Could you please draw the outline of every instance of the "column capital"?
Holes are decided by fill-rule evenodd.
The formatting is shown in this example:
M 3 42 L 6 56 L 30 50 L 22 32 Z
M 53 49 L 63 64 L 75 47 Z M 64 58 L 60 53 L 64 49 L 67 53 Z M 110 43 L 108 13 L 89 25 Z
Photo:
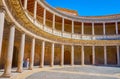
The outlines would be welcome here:
M 15 24 L 13 22 L 9 22 L 9 26 L 11 27 L 15 27 Z
M 92 24 L 95 24 L 95 22 L 92 22 Z
M 6 13 L 4 12 L 6 12 L 5 7 L 0 5 L 0 12 Z

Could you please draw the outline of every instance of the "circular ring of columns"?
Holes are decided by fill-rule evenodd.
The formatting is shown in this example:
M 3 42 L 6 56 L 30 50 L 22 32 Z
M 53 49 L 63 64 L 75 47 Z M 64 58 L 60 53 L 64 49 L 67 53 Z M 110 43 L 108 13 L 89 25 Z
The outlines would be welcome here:
M 25 39 L 25 35 L 28 35 L 26 34 L 33 36 L 32 41 L 30 57 L 30 65 L 29 69 L 33 69 L 34 60 L 35 46 L 35 40 L 39 38 L 37 37 L 39 36 L 32 34 L 34 33 L 31 33 L 22 27 L 14 18 L 11 14 L 6 6 L 4 0 L 3 2 L 5 6 L 5 8 L 8 14 L 12 20 L 15 24 L 16 25 L 11 25 L 10 30 L 9 40 L 8 47 L 6 62 L 5 69 L 3 76 L 8 77 L 10 77 L 11 73 L 11 66 L 13 53 L 14 39 L 15 31 L 15 27 L 17 27 L 21 29 L 22 29 L 22 31 L 26 32 L 22 34 L 21 38 L 20 51 L 18 59 L 18 67 L 17 71 L 20 72 L 22 72 L 23 68 L 22 67 L 22 62 L 24 53 Z M 53 41 L 49 41 L 48 39 L 44 41 L 44 40 L 42 37 L 38 39 L 42 40 L 43 40 L 42 43 L 41 58 L 40 67 L 44 67 L 44 61 L 45 43 L 46 41 L 50 42 L 52 44 L 51 47 L 51 64 L 49 65 L 53 66 L 54 64 L 54 56 L 55 44 L 57 44 Z M 0 18 L 3 18 L 0 21 L 1 26 L 3 26 L 3 27 L 0 27 L 1 28 L 0 31 L 1 29 L 0 41 L 2 44 L 3 34 L 2 36 L 3 32 L 4 22 L 5 15 L 4 12 L 0 12 Z M 64 46 L 67 44 L 61 43 L 61 61 L 60 65 L 63 66 L 64 64 L 64 48 L 65 50 Z M 81 52 L 82 50 L 81 57 L 81 64 L 83 65 L 85 64 L 84 59 L 85 61 L 85 49 L 84 51 L 85 45 L 81 45 Z M 71 46 L 71 65 L 74 65 L 74 54 L 75 49 L 74 46 L 76 46 L 72 44 L 68 44 Z M 95 64 L 95 46 L 92 45 L 92 64 Z M 104 64 L 107 65 L 107 57 L 106 44 L 104 47 Z M 119 45 L 115 46 L 117 47 L 117 62 L 118 66 L 120 64 L 119 51 Z M 45 17 L 46 11 L 44 11 L 44 19 L 45 21 Z M 72 20 L 72 29 L 74 24 L 74 23 Z M 92 28 L 94 28 L 94 23 L 92 23 Z M 64 19 L 62 25 L 63 27 L 64 25 Z M 3 45 L 0 45 L 0 51 L 2 46 Z M 26 3 L 25 6 L 24 4 L 25 8 L 27 8 Z M 72 30 L 72 33 L 74 33 L 74 30 Z M 116 27 L 118 26 L 116 22 Z M 25 1 L 27 4 L 27 0 Z M 82 22 L 82 26 L 84 25 Z M 104 26 L 105 26 L 104 22 L 103 25 Z M 82 31 L 83 33 L 84 35 L 84 31 Z M 43 24 L 45 25 L 44 21 Z M 37 14 L 36 13 L 36 12 L 33 13 Z M 35 19 L 36 15 L 34 17 Z M 64 31 L 64 29 L 61 30 Z M 105 35 L 105 30 L 104 33 Z M 94 31 L 94 29 L 92 30 Z M 94 32 L 92 33 L 94 34 Z M 116 33 L 118 33 L 117 31 Z
M 28 12 L 26 12 L 27 10 L 26 6 L 22 7 L 25 9 L 25 12 L 29 19 L 33 23 L 38 27 L 39 27 L 43 30 L 51 34 L 67 38 L 75 39 L 84 40 L 98 40 L 103 39 L 103 40 L 108 38 L 111 39 L 116 39 L 116 40 L 120 38 L 120 36 L 118 34 L 118 22 L 120 22 L 120 20 L 116 18 L 116 20 L 113 19 L 115 18 L 112 18 L 113 20 L 110 19 L 110 20 L 106 17 L 107 18 L 103 18 L 108 20 L 103 21 L 105 20 L 101 19 L 98 19 L 94 17 L 94 18 L 89 19 L 89 21 L 88 21 L 84 19 L 83 20 L 85 21 L 81 21 L 81 19 L 74 20 L 73 18 L 67 18 L 64 16 L 62 16 L 62 12 L 59 16 L 59 13 L 58 13 L 52 9 L 43 1 L 41 1 L 35 0 L 34 7 L 34 18 L 32 18 L 30 17 Z M 36 18 L 37 16 L 37 2 L 40 5 L 42 5 L 44 9 L 43 12 L 43 25 L 42 27 L 40 23 L 39 25 L 39 21 L 38 23 Z M 111 35 L 107 35 L 106 33 L 107 29 L 106 31 L 106 24 L 108 23 L 114 23 L 115 29 L 114 28 L 115 32 L 115 33 Z M 95 32 L 95 23 L 99 23 L 103 24 L 103 34 L 101 35 L 96 35 Z M 53 15 L 52 22 L 51 20 L 52 26 L 52 28 L 48 28 L 47 24 L 46 26 L 47 16 L 46 18 L 47 14 L 47 11 L 51 12 Z M 60 30 L 56 30 L 55 27 L 56 27 L 55 23 L 56 17 L 54 16 L 58 16 L 62 18 L 62 23 L 61 21 L 62 27 L 62 29 Z M 65 29 L 65 19 L 70 20 L 71 22 L 71 32 L 66 32 Z M 92 33 L 90 34 L 85 34 L 85 33 L 84 29 L 85 30 L 84 26 L 85 28 L 85 23 L 91 23 L 91 27 L 92 31 L 91 29 Z M 81 34 L 75 34 L 75 22 L 80 22 L 81 24 Z M 26 2 L 28 0 L 25 0 L 25 2 L 24 6 L 25 5 L 29 4 Z M 96 20 L 94 22 L 93 19 L 94 19 Z

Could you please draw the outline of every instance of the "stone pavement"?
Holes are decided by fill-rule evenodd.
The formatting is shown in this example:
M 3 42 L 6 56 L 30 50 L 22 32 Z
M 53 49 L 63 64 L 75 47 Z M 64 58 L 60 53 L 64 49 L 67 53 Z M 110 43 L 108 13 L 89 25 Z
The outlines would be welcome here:
M 37 79 L 35 78 L 40 79 L 120 79 L 120 67 L 112 67 L 96 66 L 76 66 L 72 67 L 68 67 L 58 68 L 54 68 L 49 70 L 36 73 L 31 75 L 26 78 L 27 79 Z
M 1 79 L 120 79 L 120 67 L 113 67 L 97 66 L 78 66 L 74 65 L 76 66 L 66 66 L 60 67 L 62 66 L 56 66 L 52 67 L 46 66 L 43 68 L 36 67 L 32 70 L 23 69 L 25 70 L 21 73 L 16 73 L 15 70 L 16 72 L 16 68 L 12 69 L 12 77 L 10 78 L 0 78 Z M 0 70 L 0 76 L 3 72 L 3 70 Z

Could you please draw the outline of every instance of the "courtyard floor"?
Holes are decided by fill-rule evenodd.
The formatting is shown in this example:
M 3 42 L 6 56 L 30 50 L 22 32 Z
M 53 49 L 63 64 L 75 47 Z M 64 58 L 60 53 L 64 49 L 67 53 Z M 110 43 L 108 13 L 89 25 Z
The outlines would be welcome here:
M 78 66 L 74 65 L 76 66 L 63 66 L 65 67 L 57 66 L 53 67 L 45 66 L 44 68 L 40 68 L 36 67 L 32 70 L 28 70 L 26 69 L 22 72 L 24 73 L 14 73 L 14 71 L 17 69 L 13 69 L 13 75 L 10 79 L 120 79 L 120 67 L 116 67 L 104 66 L 85 66 L 87 65 L 83 66 Z M 0 78 L 1 79 L 7 79 L 5 78 Z M 0 74 L 2 71 L 1 69 L 1 71 Z
M 37 79 L 35 78 L 40 79 L 120 79 L 120 75 L 119 77 L 120 71 L 120 67 L 113 67 L 97 66 L 73 66 L 75 67 L 70 67 L 58 68 L 54 68 L 49 70 L 36 73 L 31 75 L 26 78 L 27 79 Z

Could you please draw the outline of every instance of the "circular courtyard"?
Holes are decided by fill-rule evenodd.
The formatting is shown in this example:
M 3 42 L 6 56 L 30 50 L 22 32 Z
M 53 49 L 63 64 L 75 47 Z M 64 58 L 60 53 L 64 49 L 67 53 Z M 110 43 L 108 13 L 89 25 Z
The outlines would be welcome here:
M 119 79 L 120 77 L 120 67 L 116 67 L 100 66 L 74 66 L 72 67 L 68 66 L 64 66 L 66 67 L 54 68 L 46 70 L 44 70 L 40 72 L 35 73 L 25 78 L 28 79 L 37 79 L 35 78 L 40 79 Z

